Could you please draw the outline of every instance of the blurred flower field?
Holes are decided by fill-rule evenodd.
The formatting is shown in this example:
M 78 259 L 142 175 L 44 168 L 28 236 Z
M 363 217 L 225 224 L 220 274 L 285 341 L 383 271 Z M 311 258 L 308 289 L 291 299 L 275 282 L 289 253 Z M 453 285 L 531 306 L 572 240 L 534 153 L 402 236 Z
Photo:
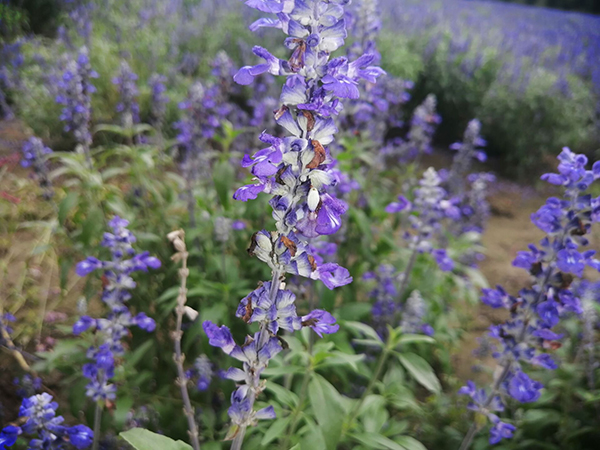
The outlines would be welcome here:
M 434 0 L 35 0 L 0 5 L 0 449 L 331 449 L 594 449 L 599 437 L 598 313 L 600 308 L 596 224 L 600 219 L 600 162 L 595 162 L 600 142 L 600 16 L 484 1 Z

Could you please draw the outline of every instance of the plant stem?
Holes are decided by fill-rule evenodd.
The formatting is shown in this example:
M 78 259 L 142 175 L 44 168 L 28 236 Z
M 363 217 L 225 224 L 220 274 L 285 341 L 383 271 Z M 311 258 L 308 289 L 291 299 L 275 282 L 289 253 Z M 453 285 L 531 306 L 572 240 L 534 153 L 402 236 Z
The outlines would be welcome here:
M 199 439 L 199 435 L 195 420 L 194 410 L 191 404 L 187 388 L 188 380 L 183 365 L 186 356 L 181 351 L 182 327 L 182 322 L 185 309 L 185 304 L 187 300 L 187 280 L 189 273 L 187 266 L 188 253 L 184 241 L 184 233 L 181 229 L 172 240 L 177 252 L 173 258 L 174 260 L 181 259 L 181 266 L 179 273 L 181 283 L 177 300 L 176 315 L 176 328 L 173 334 L 175 351 L 174 360 L 177 367 L 178 375 L 177 383 L 180 387 L 182 397 L 184 406 L 184 413 L 188 422 L 188 431 L 193 449 L 200 450 Z
M 92 450 L 97 450 L 99 445 L 101 422 L 103 407 L 99 400 L 96 404 L 94 415 L 93 437 Z
M 398 294 L 398 298 L 400 302 L 403 295 L 408 285 L 410 279 L 411 273 L 414 267 L 418 253 L 418 246 L 421 241 L 420 236 L 416 242 L 415 242 L 413 251 L 411 255 L 408 263 L 403 273 L 403 277 L 401 285 Z
M 375 384 L 379 378 L 389 355 L 390 350 L 387 347 L 383 349 L 378 361 L 376 369 L 374 374 L 371 378 L 367 387 L 358 401 L 352 409 L 349 414 L 349 418 L 345 425 L 345 430 L 349 429 L 359 412 L 361 407 L 369 394 L 372 390 Z

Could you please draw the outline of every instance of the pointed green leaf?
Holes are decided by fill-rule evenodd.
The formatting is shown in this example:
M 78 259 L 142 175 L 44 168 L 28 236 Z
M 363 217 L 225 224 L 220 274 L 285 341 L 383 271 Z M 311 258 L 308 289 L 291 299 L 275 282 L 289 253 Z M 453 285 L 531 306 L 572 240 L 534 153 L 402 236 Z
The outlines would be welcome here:
M 342 427 L 345 413 L 339 393 L 335 387 L 318 374 L 314 374 L 310 382 L 308 392 L 313 412 L 318 422 L 320 431 L 325 441 L 327 449 L 333 450 L 337 448 L 337 445 L 341 437 Z
M 119 435 L 137 450 L 192 450 L 191 446 L 179 440 L 175 441 L 168 437 L 151 432 L 151 431 L 140 428 L 134 428 L 119 434 Z
M 430 391 L 430 392 L 438 394 L 441 390 L 441 386 L 438 379 L 429 363 L 421 357 L 413 353 L 402 353 L 397 355 L 400 362 L 416 381 Z

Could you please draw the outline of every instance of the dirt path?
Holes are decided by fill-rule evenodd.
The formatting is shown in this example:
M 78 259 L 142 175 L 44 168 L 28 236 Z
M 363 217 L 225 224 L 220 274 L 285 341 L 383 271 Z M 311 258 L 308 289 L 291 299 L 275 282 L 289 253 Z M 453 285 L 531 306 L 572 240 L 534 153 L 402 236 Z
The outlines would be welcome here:
M 480 265 L 480 269 L 487 279 L 491 288 L 499 283 L 511 293 L 515 293 L 530 282 L 530 278 L 526 271 L 512 266 L 512 262 L 518 251 L 527 249 L 529 244 L 538 242 L 544 235 L 531 221 L 530 217 L 545 201 L 544 195 L 531 189 L 501 180 L 495 192 L 490 198 L 493 214 L 483 236 L 483 244 L 486 249 L 486 258 Z M 479 347 L 478 338 L 484 336 L 490 325 L 500 322 L 507 317 L 505 310 L 495 310 L 483 304 L 479 304 L 475 311 L 468 331 L 464 334 L 460 353 L 454 356 L 455 375 L 463 380 L 488 376 L 473 371 L 473 366 L 483 363 L 487 365 L 492 364 L 493 359 L 481 361 L 472 352 Z

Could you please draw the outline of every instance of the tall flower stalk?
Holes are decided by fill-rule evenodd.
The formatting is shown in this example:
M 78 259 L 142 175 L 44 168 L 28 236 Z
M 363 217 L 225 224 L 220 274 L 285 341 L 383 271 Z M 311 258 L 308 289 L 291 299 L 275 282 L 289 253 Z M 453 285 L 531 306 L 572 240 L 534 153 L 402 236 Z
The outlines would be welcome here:
M 77 449 L 86 449 L 92 444 L 93 432 L 87 426 L 79 425 L 68 427 L 63 425 L 64 420 L 63 416 L 55 416 L 58 405 L 49 394 L 43 393 L 24 398 L 19 411 L 20 421 L 24 423 L 20 427 L 13 425 L 7 425 L 0 433 L 0 449 L 14 445 L 19 435 L 23 434 L 32 437 L 27 447 L 32 450 L 39 449 L 63 449 L 65 444 L 69 443 Z
M 47 157 L 52 151 L 49 147 L 45 146 L 41 139 L 36 137 L 32 137 L 23 143 L 22 149 L 23 157 L 21 161 L 22 167 L 31 167 L 33 172 L 33 176 L 38 182 L 43 194 L 43 198 L 47 200 L 51 199 L 54 194 L 48 172 Z
M 431 254 L 442 271 L 451 271 L 454 267 L 454 263 L 444 248 L 440 248 L 437 242 L 442 232 L 441 224 L 444 219 L 457 219 L 460 213 L 456 207 L 448 200 L 448 192 L 440 185 L 442 180 L 436 171 L 431 166 L 423 175 L 423 176 L 414 192 L 415 197 L 412 203 L 402 195 L 398 196 L 397 201 L 390 204 L 386 208 L 386 212 L 393 213 L 406 212 L 410 213 L 409 219 L 413 233 L 404 233 L 404 239 L 408 242 L 411 253 L 406 267 L 403 274 L 397 298 L 402 298 L 409 284 L 410 276 L 419 253 L 427 253 Z
M 577 293 L 571 286 L 575 278 L 582 278 L 586 266 L 600 271 L 600 261 L 594 257 L 595 250 L 580 251 L 580 247 L 587 246 L 592 223 L 600 221 L 600 198 L 593 198 L 587 191 L 591 184 L 600 177 L 600 162 L 596 162 L 591 170 L 586 170 L 587 157 L 576 154 L 565 148 L 559 156 L 558 173 L 543 174 L 542 180 L 562 187 L 564 191 L 562 198 L 552 197 L 531 217 L 533 223 L 546 234 L 538 246 L 530 245 L 528 251 L 520 251 L 512 265 L 527 270 L 532 276 L 533 286 L 521 290 L 516 297 L 508 294 L 500 285 L 495 289 L 484 289 L 481 301 L 494 308 L 506 308 L 510 313 L 510 318 L 503 324 L 490 327 L 489 336 L 499 342 L 494 354 L 499 366 L 491 389 L 478 389 L 471 380 L 458 392 L 472 397 L 468 407 L 491 422 L 489 443 L 493 444 L 512 436 L 516 426 L 500 420 L 496 413 L 505 410 L 504 399 L 511 398 L 521 403 L 535 402 L 541 395 L 542 384 L 530 378 L 524 370 L 530 364 L 552 370 L 558 367 L 550 352 L 559 347 L 562 335 L 553 330 L 565 314 L 582 314 L 582 305 Z M 474 422 L 463 441 L 460 450 L 467 450 L 479 428 Z
M 203 325 L 210 343 L 243 363 L 243 369 L 231 368 L 226 372 L 226 377 L 240 383 L 231 396 L 232 406 L 228 409 L 232 424 L 228 437 L 233 440 L 232 449 L 240 449 L 247 429 L 260 419 L 275 418 L 272 405 L 256 412 L 253 405 L 266 384 L 259 377 L 272 358 L 283 349 L 277 335 L 280 330 L 291 332 L 310 326 L 320 336 L 335 332 L 339 327 L 330 313 L 317 309 L 303 316 L 297 315 L 294 294 L 285 288 L 285 275 L 291 274 L 321 281 L 330 289 L 350 283 L 352 279 L 346 269 L 334 263 L 317 263 L 309 248 L 309 239 L 334 233 L 341 227 L 341 217 L 347 210 L 347 205 L 326 191 L 336 180 L 329 170 L 334 160 L 327 146 L 333 142 L 337 129 L 333 118 L 342 108 L 341 98 L 357 98 L 359 94 L 358 83 L 362 79 L 372 82 L 384 71 L 371 65 L 375 55 L 363 55 L 351 62 L 345 57 L 330 59 L 330 53 L 342 46 L 346 37 L 344 14 L 345 0 L 272 1 L 262 0 L 246 3 L 259 11 L 275 13 L 276 17 L 259 19 L 251 28 L 270 27 L 279 28 L 288 35 L 284 43 L 292 53 L 288 60 L 280 60 L 262 47 L 255 46 L 252 51 L 266 62 L 253 66 L 242 67 L 233 78 L 241 85 L 251 84 L 256 76 L 266 73 L 287 77 L 280 98 L 281 105 L 275 112 L 275 120 L 288 134 L 282 138 L 262 132 L 259 139 L 269 147 L 243 159 L 242 166 L 248 168 L 254 177 L 252 183 L 238 189 L 233 198 L 243 201 L 254 199 L 261 193 L 271 194 L 275 231 L 262 230 L 254 234 L 249 253 L 269 265 L 272 271 L 272 280 L 259 283 L 258 287 L 240 302 L 236 315 L 246 322 L 259 324 L 259 330 L 241 346 L 236 344 L 228 328 L 206 321 Z
M 90 131 L 91 119 L 91 96 L 96 90 L 92 83 L 92 79 L 97 78 L 98 74 L 91 68 L 87 47 L 82 47 L 76 59 L 69 60 L 62 78 L 59 82 L 59 93 L 56 98 L 56 102 L 64 106 L 60 118 L 65 124 L 64 130 L 73 134 L 77 144 L 77 151 L 85 155 L 88 166 L 92 168 L 92 160 L 90 150 L 92 142 L 92 136 Z
M 90 329 L 96 331 L 96 344 L 88 349 L 87 356 L 93 361 L 83 366 L 83 375 L 89 379 L 86 395 L 96 402 L 94 422 L 94 440 L 92 450 L 97 450 L 99 441 L 101 414 L 107 400 L 115 400 L 117 388 L 111 383 L 116 365 L 115 358 L 126 354 L 122 340 L 129 332 L 130 326 L 136 326 L 148 332 L 153 332 L 157 324 L 143 312 L 133 316 L 125 303 L 131 298 L 131 290 L 137 285 L 130 275 L 136 271 L 145 271 L 158 268 L 161 264 L 157 258 L 150 256 L 148 252 L 136 253 L 132 245 L 137 240 L 132 232 L 127 229 L 129 222 L 116 215 L 109 223 L 113 233 L 105 232 L 101 245 L 110 250 L 112 257 L 110 261 L 102 261 L 94 257 L 89 257 L 77 264 L 76 272 L 80 276 L 85 276 L 99 269 L 103 270 L 104 289 L 101 298 L 110 310 L 105 318 L 94 319 L 89 316 L 83 316 L 73 325 L 73 333 L 78 335 Z

